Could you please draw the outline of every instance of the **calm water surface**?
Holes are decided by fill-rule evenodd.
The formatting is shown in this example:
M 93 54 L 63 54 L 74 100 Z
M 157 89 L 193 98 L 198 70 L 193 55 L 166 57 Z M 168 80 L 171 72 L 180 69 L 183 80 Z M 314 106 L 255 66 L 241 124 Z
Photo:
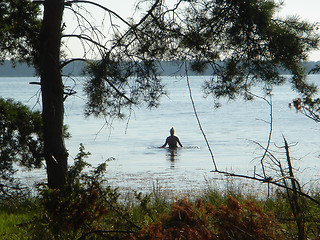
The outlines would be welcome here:
M 214 168 L 210 154 L 199 128 L 193 111 L 185 78 L 165 77 L 163 79 L 169 93 L 167 97 L 163 97 L 160 107 L 151 111 L 141 107 L 134 110 L 129 121 L 113 121 L 111 126 L 106 126 L 104 120 L 91 118 L 85 118 L 83 114 L 84 97 L 81 91 L 81 78 L 76 87 L 78 94 L 67 99 L 65 109 L 65 122 L 69 127 L 72 137 L 66 143 L 72 160 L 78 151 L 80 142 L 84 144 L 86 151 L 93 153 L 88 160 L 92 165 L 96 165 L 111 157 L 116 159 L 109 162 L 107 177 L 111 185 L 140 190 L 148 190 L 156 183 L 164 189 L 180 191 L 202 189 L 208 182 L 216 182 L 217 175 L 210 172 Z M 267 142 L 269 132 L 270 108 L 266 102 L 260 99 L 248 102 L 242 100 L 232 101 L 222 101 L 222 107 L 216 110 L 212 98 L 204 98 L 200 88 L 205 77 L 199 76 L 190 78 L 195 103 L 201 123 L 213 151 L 218 170 L 227 170 L 245 174 L 252 174 L 254 165 L 259 166 L 259 158 L 264 151 L 253 142 L 255 141 L 265 146 Z M 273 118 L 274 122 L 271 148 L 276 151 L 281 151 L 276 147 L 283 145 L 283 134 L 290 144 L 296 144 L 291 150 L 291 155 L 302 179 L 313 182 L 319 178 L 320 155 L 319 146 L 320 141 L 319 134 L 320 125 L 289 108 L 288 104 L 296 95 L 289 86 L 282 86 L 274 89 L 273 96 Z M 39 86 L 27 84 L 32 81 L 40 81 L 36 78 L 0 78 L 0 96 L 5 98 L 9 97 L 18 100 L 35 109 L 40 109 L 39 98 Z M 169 130 L 172 126 L 176 128 L 176 133 L 185 147 L 173 153 L 165 149 L 159 149 L 169 134 Z M 45 178 L 44 171 L 30 174 L 32 180 L 35 175 L 39 178 Z M 316 82 L 320 80 L 320 75 L 312 75 L 309 80 Z M 282 159 L 284 154 L 275 152 L 276 156 Z M 65 85 L 73 86 L 73 81 L 66 81 Z

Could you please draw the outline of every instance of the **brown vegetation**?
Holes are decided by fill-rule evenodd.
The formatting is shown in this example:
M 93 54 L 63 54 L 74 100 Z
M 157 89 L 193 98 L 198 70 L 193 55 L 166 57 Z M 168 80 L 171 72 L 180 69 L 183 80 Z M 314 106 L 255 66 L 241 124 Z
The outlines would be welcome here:
M 173 204 L 170 211 L 162 216 L 159 221 L 146 226 L 139 232 L 130 236 L 129 240 L 156 240 L 164 239 L 168 240 L 181 239 L 191 240 L 226 239 L 284 239 L 280 230 L 280 226 L 272 214 L 267 214 L 253 201 L 245 201 L 243 204 L 230 195 L 226 204 L 222 204 L 216 207 L 209 203 L 205 203 L 200 199 L 193 205 L 189 200 L 185 199 L 180 200 Z

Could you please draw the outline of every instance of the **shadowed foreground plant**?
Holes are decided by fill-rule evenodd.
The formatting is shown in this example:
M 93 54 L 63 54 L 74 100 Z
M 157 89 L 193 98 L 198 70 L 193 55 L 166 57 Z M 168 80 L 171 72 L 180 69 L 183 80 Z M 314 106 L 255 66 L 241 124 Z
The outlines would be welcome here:
M 206 212 L 204 206 L 198 207 L 194 207 L 190 201 L 184 199 L 174 203 L 171 207 L 171 211 L 167 214 L 162 217 L 159 221 L 149 225 L 144 228 L 137 234 L 133 235 L 129 238 L 130 240 L 143 239 L 149 240 L 158 239 L 191 239 L 189 240 L 195 239 L 199 240 L 204 239 L 212 239 L 212 232 L 206 227 L 208 224 L 205 212 Z M 201 211 L 205 214 L 200 214 Z
M 257 206 L 255 202 L 251 201 L 246 201 L 242 204 L 234 198 L 230 196 L 228 199 L 227 205 L 221 204 L 216 210 L 213 215 L 215 230 L 219 239 L 241 239 L 245 240 L 256 239 L 285 239 L 282 233 L 279 225 L 274 217 L 272 213 L 266 213 L 261 207 Z
M 150 240 L 157 239 L 170 240 L 179 239 L 184 240 L 235 239 L 240 240 L 259 239 L 285 239 L 277 222 L 272 214 L 268 214 L 263 211 L 261 207 L 257 206 L 253 201 L 246 201 L 243 205 L 233 197 L 229 197 L 227 205 L 223 204 L 215 208 L 211 203 L 204 203 L 199 199 L 194 205 L 188 200 L 180 200 L 171 206 L 171 211 L 163 216 L 159 221 L 149 225 L 136 234 L 131 234 L 130 240 Z
M 91 153 L 84 152 L 84 148 L 81 144 L 80 151 L 75 159 L 74 165 L 69 167 L 67 175 L 67 182 L 65 186 L 59 189 L 50 189 L 43 184 L 40 188 L 40 198 L 43 207 L 42 216 L 38 219 L 37 224 L 43 225 L 41 228 L 42 234 L 38 231 L 37 236 L 41 239 L 50 239 L 54 238 L 65 239 L 72 239 L 81 235 L 81 232 L 85 231 L 92 230 L 94 227 L 108 211 L 105 205 L 105 196 L 114 191 L 109 188 L 103 187 L 103 178 L 106 167 L 106 162 L 100 165 L 87 173 L 84 173 L 85 168 L 91 166 L 83 160 Z M 35 226 L 35 229 L 39 230 L 39 225 Z M 51 233 L 54 235 L 50 237 Z
M 0 97 L 0 183 L 0 198 L 3 199 L 7 198 L 12 193 L 19 189 L 19 185 L 14 175 L 18 170 L 17 165 L 26 169 L 40 168 L 43 157 L 43 139 L 41 130 L 42 126 L 41 114 L 37 111 L 33 111 L 26 106 L 19 102 L 16 102 L 11 99 L 4 99 Z

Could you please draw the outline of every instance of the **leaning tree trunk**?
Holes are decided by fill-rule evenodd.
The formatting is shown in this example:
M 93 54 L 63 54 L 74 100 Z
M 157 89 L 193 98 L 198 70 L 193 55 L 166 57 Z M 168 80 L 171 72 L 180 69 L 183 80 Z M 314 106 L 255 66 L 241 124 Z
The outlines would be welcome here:
M 48 186 L 51 188 L 58 188 L 64 185 L 66 180 L 67 162 L 68 156 L 64 141 L 63 124 L 64 113 L 63 94 L 63 87 L 60 62 L 61 27 L 64 4 L 64 0 L 45 0 L 44 5 L 44 12 L 41 32 L 40 35 L 40 68 L 41 80 L 42 100 L 43 108 L 42 113 L 44 129 L 44 151 L 47 169 Z

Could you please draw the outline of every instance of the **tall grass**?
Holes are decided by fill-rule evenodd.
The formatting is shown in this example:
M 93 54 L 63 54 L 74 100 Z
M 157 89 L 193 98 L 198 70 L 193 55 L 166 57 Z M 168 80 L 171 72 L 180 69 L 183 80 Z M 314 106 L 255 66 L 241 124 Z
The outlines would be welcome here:
M 59 232 L 55 232 L 50 225 L 56 226 L 56 216 L 52 216 L 49 210 L 45 208 L 42 196 L 31 197 L 27 199 L 17 199 L 6 202 L 0 202 L 0 239 L 101 239 L 112 236 L 118 239 L 148 239 L 150 233 L 157 234 L 173 234 L 177 231 L 181 231 L 180 226 L 189 226 L 188 230 L 191 235 L 202 229 L 200 225 L 204 224 L 208 230 L 207 234 L 218 234 L 222 237 L 213 239 L 224 239 L 222 233 L 226 230 L 222 227 L 230 221 L 238 221 L 245 225 L 241 225 L 250 235 L 263 236 L 258 234 L 270 234 L 267 236 L 275 236 L 279 239 L 297 239 L 297 231 L 289 205 L 286 199 L 285 192 L 279 191 L 274 192 L 269 198 L 262 198 L 259 194 L 255 195 L 240 191 L 241 187 L 226 192 L 214 189 L 210 185 L 205 189 L 200 197 L 196 198 L 189 197 L 184 196 L 168 196 L 160 187 L 155 185 L 153 191 L 145 194 L 133 192 L 122 198 L 118 190 L 108 188 L 100 203 L 104 208 L 103 216 L 95 218 L 89 216 L 89 221 L 79 227 L 73 225 L 71 228 L 61 227 Z M 320 207 L 312 203 L 307 202 L 305 214 L 307 231 L 307 237 L 311 239 L 317 239 L 320 227 L 319 221 Z M 78 220 L 79 214 L 61 220 L 59 224 L 63 225 Z M 256 229 L 252 230 L 247 229 L 253 215 Z M 262 232 L 267 222 L 271 224 L 268 228 L 268 232 Z M 234 235 L 238 234 L 234 229 L 229 233 Z M 163 228 L 163 226 L 171 226 L 171 229 Z M 193 226 L 189 221 L 199 224 Z M 163 235 L 160 239 L 167 239 Z M 83 209 L 83 214 L 87 211 Z
M 82 145 L 73 165 L 69 167 L 66 186 L 60 189 L 48 189 L 46 185 L 39 185 L 37 195 L 18 198 L 0 202 L 0 239 L 30 239 L 35 240 L 68 239 L 73 240 L 90 239 L 159 239 L 169 240 L 178 238 L 191 240 L 196 239 L 298 239 L 301 232 L 293 212 L 292 202 L 284 189 L 275 188 L 266 193 L 266 188 L 254 183 L 240 181 L 228 177 L 221 185 L 208 181 L 202 192 L 193 193 L 169 194 L 156 182 L 151 193 L 130 192 L 125 194 L 108 186 L 103 175 L 106 167 L 105 163 L 86 172 L 82 171 L 90 165 L 83 160 L 87 155 Z M 305 236 L 309 239 L 318 239 L 320 232 L 320 206 L 313 201 L 298 196 L 297 201 L 301 207 L 299 210 L 302 215 Z M 313 197 L 319 199 L 319 191 L 314 190 L 312 193 Z
M 39 212 L 40 203 L 34 198 L 22 196 L 23 197 L 18 197 L 14 199 L 10 199 L 4 200 L 0 202 L 0 239 L 32 239 L 32 236 L 29 236 L 26 226 L 32 223 L 32 222 Z

